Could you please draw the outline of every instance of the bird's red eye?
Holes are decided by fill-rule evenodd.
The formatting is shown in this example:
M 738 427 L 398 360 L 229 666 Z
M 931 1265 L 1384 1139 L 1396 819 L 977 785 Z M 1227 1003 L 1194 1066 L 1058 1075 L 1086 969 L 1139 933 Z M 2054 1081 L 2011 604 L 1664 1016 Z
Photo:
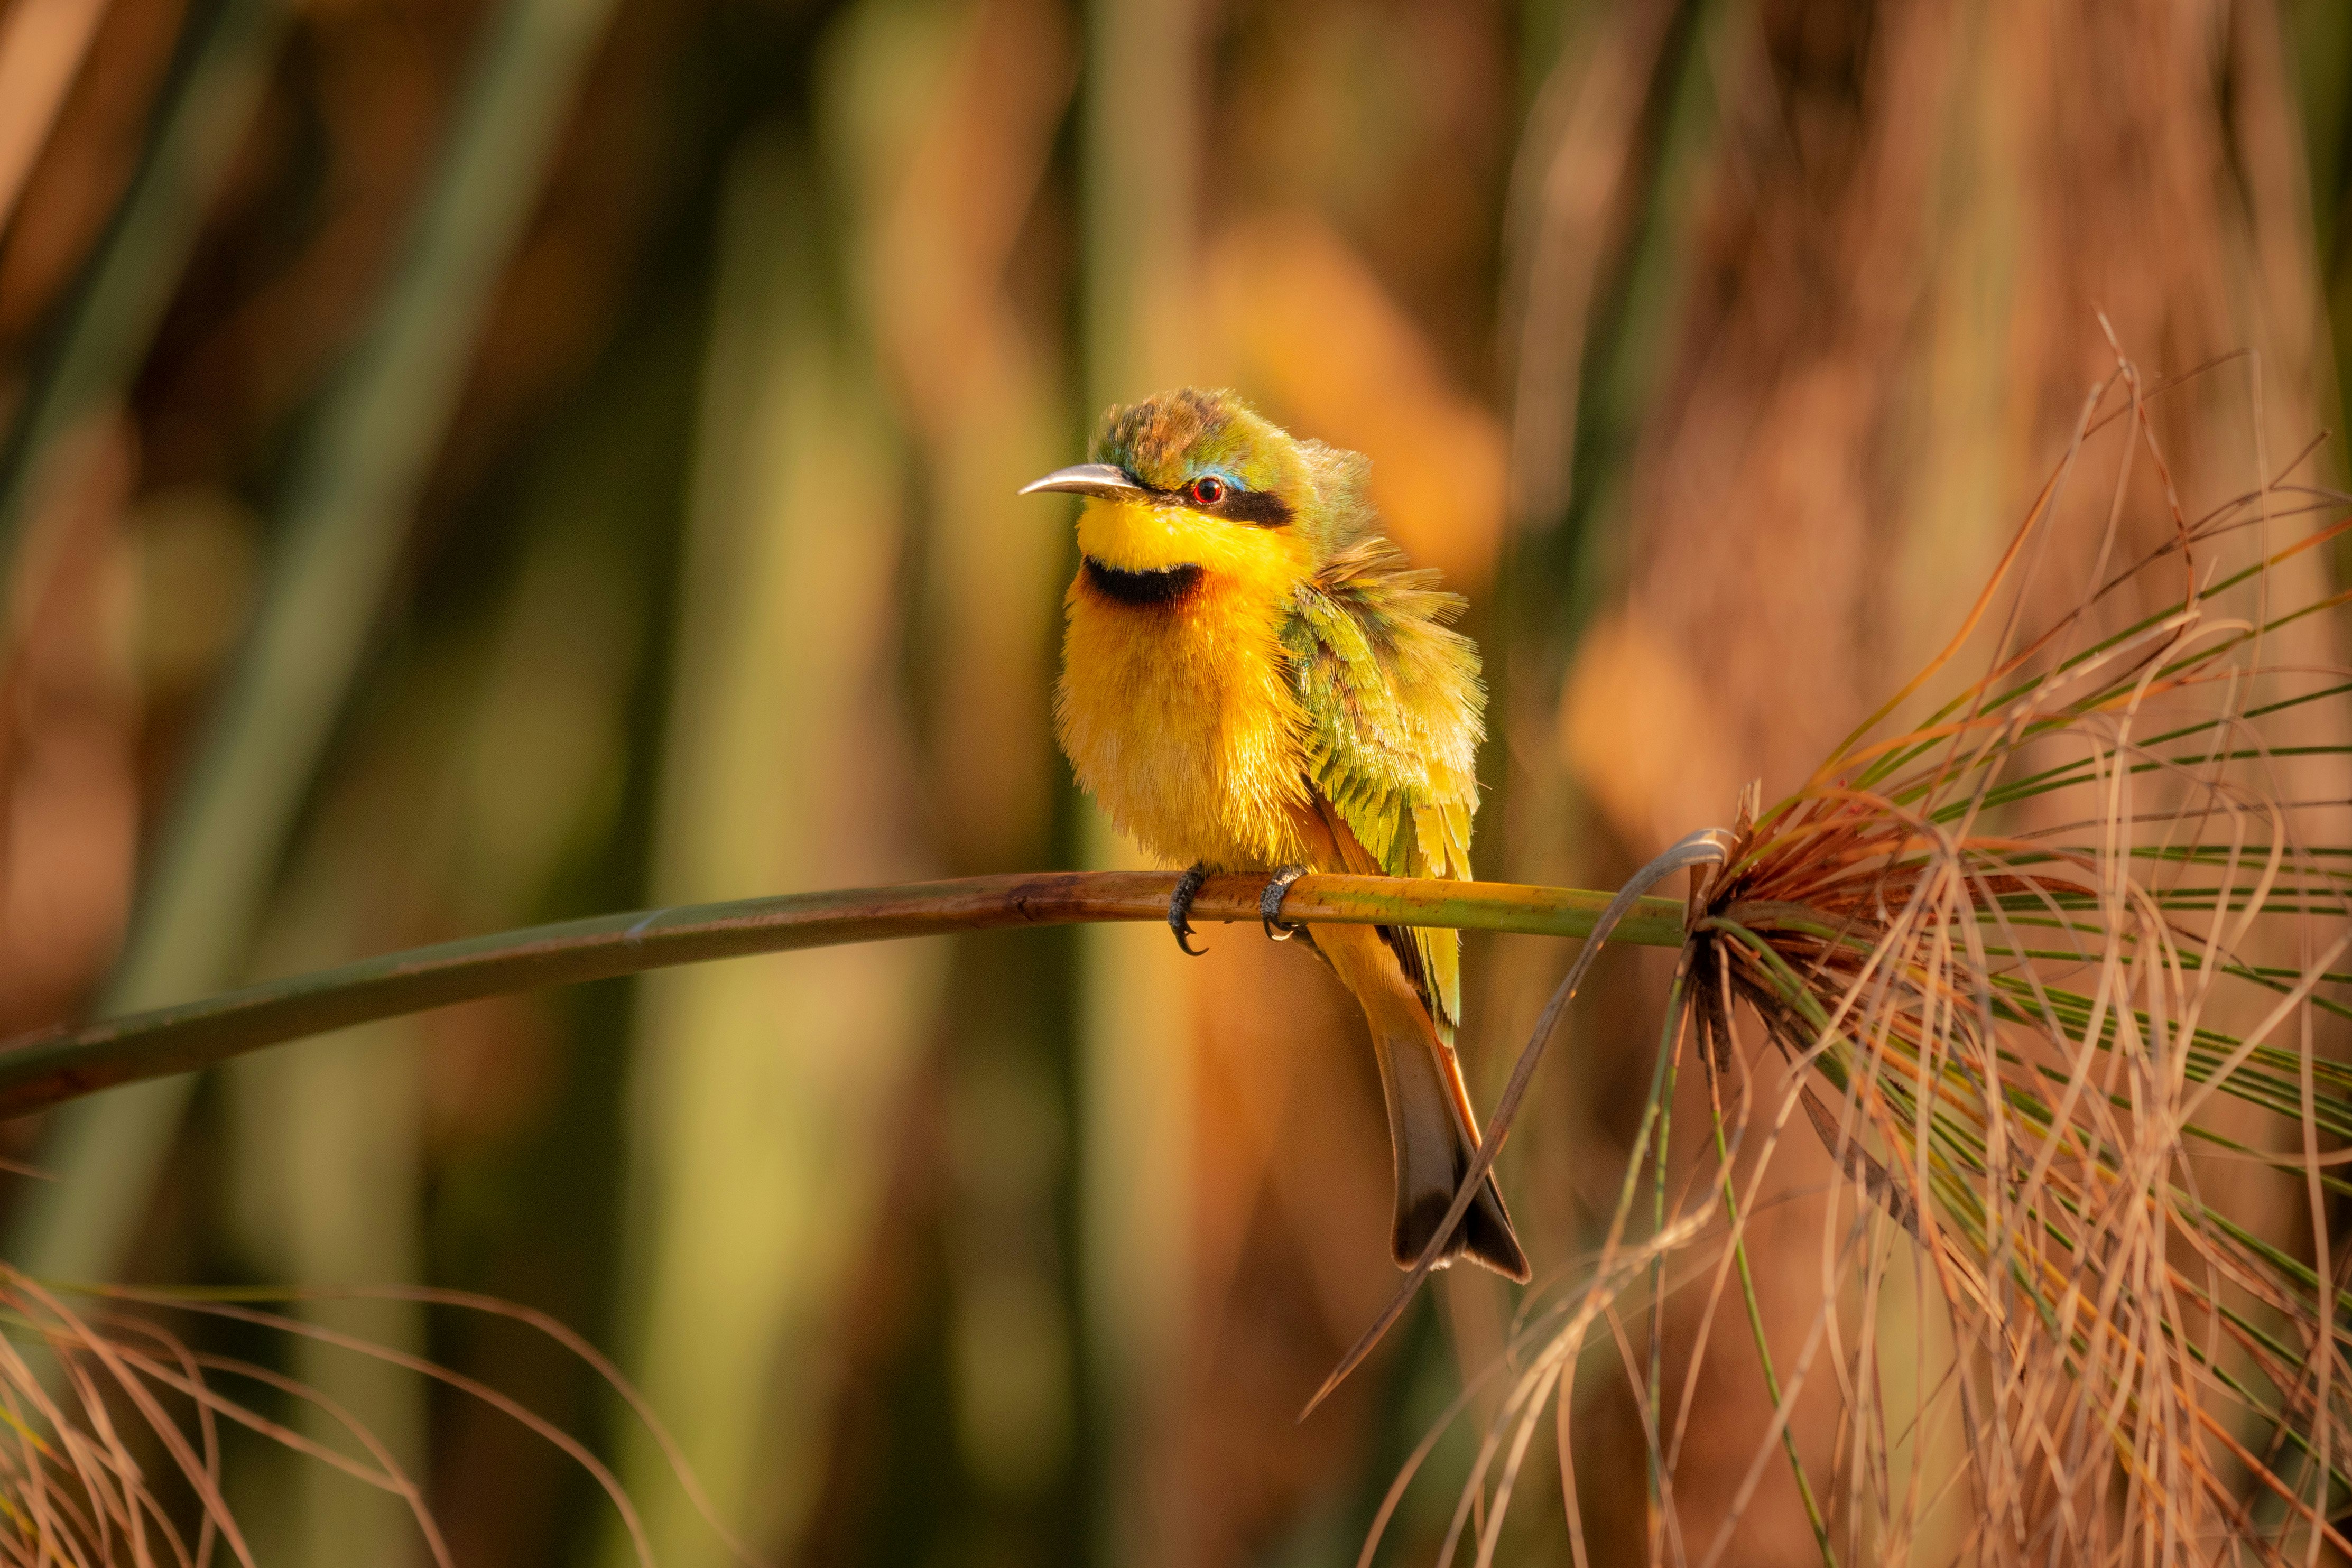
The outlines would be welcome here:
M 1213 476 L 1206 476 L 1195 480 L 1191 487 L 1192 498 L 1200 505 L 1213 507 L 1223 501 L 1228 493 L 1228 487 L 1224 481 Z

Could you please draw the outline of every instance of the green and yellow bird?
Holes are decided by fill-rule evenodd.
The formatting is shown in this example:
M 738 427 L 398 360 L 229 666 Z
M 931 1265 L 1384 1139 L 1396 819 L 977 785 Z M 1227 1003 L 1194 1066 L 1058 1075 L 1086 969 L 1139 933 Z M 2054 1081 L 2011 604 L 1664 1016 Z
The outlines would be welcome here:
M 1069 492 L 1087 497 L 1076 525 L 1082 564 L 1070 588 L 1055 732 L 1079 779 L 1126 835 L 1186 871 L 1168 918 L 1188 953 L 1190 902 L 1210 871 L 1266 873 L 1263 907 L 1272 935 L 1287 884 L 1307 871 L 1467 879 L 1484 696 L 1475 645 L 1448 625 L 1464 606 L 1377 532 L 1362 455 L 1291 436 L 1228 392 L 1182 389 L 1106 413 L 1088 463 L 1046 475 L 1021 493 Z M 1391 1251 L 1401 1267 L 1415 1261 L 1452 1202 L 1478 1145 L 1478 1130 L 1453 1044 L 1459 1010 L 1459 936 L 1454 930 L 1324 925 L 1309 938 L 1364 1008 L 1378 1058 L 1392 1140 L 1396 1188 Z M 1528 1278 L 1528 1263 L 1491 1176 L 1447 1248 L 1517 1281 Z

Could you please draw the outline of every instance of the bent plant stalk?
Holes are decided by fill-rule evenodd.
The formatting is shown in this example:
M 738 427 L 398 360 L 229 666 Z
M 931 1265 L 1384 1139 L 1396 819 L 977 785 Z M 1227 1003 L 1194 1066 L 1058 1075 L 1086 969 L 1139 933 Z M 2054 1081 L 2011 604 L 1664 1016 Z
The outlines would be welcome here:
M 65 1547 L 75 1561 L 191 1561 L 216 1538 L 234 1560 L 252 1562 L 222 1491 L 220 1426 L 237 1425 L 406 1500 L 431 1560 L 451 1562 L 417 1484 L 353 1417 L 278 1373 L 197 1353 L 124 1306 L 177 1309 L 322 1341 L 439 1381 L 510 1415 L 583 1468 L 617 1511 L 640 1562 L 651 1552 L 630 1500 L 611 1473 L 569 1433 L 496 1390 L 410 1357 L 245 1305 L 245 1295 L 73 1287 L 97 1298 L 93 1309 L 68 1306 L 62 1288 L 0 1264 L 0 1449 L 22 1449 L 0 1464 L 0 1533 Z M 208 1065 L 241 1052 L 352 1024 L 515 990 L 758 953 L 979 929 L 1163 918 L 1176 881 L 1171 874 L 1092 873 L 988 877 L 625 914 L 411 950 L 176 1006 L 27 1038 L 0 1051 L 0 1113 L 19 1114 L 106 1087 Z M 1576 937 L 1591 934 L 1607 907 L 1622 938 L 1667 946 L 1683 941 L 1680 903 L 1501 884 L 1327 876 L 1300 879 L 1286 894 L 1285 915 L 1306 922 L 1434 925 Z M 719 1524 L 653 1413 L 592 1347 L 550 1321 L 484 1298 L 396 1290 L 377 1294 L 521 1317 L 590 1363 L 643 1420 L 708 1523 Z M 358 1459 L 315 1442 L 222 1388 L 225 1381 L 321 1405 L 365 1454 Z M 1220 876 L 1203 886 L 1191 912 L 1202 921 L 1258 921 L 1259 880 Z M 170 1485 L 152 1491 L 117 1432 L 151 1430 L 168 1454 Z M 172 1521 L 174 1489 L 192 1500 L 201 1538 L 184 1542 Z
M 261 984 L 184 1004 L 24 1037 L 0 1048 L 0 1117 L 20 1115 L 106 1088 L 201 1068 L 257 1049 L 345 1027 L 487 997 L 728 957 L 964 931 L 1163 918 L 1177 881 L 1172 873 L 1094 872 L 1021 874 L 801 894 L 602 916 L 417 948 Z M 1293 922 L 1448 926 L 1569 937 L 1587 936 L 1612 901 L 1608 894 L 1511 884 L 1349 876 L 1307 876 L 1291 885 L 1283 910 Z M 1208 880 L 1192 907 L 1195 920 L 1256 922 L 1263 879 L 1223 875 Z M 1649 898 L 1626 906 L 1615 922 L 1618 939 L 1669 947 L 1683 942 L 1681 903 Z

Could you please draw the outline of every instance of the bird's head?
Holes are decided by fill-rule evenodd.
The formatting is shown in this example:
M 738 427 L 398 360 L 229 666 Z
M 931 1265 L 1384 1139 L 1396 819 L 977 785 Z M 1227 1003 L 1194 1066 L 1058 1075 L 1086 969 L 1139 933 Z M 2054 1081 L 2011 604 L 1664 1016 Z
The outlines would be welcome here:
M 1285 594 L 1370 521 L 1362 496 L 1366 463 L 1359 455 L 1292 436 L 1251 409 L 1235 393 L 1185 388 L 1106 413 L 1087 463 L 1059 470 L 1027 486 L 1021 493 L 1067 492 L 1088 497 L 1077 525 L 1084 580 L 1111 599 L 1161 603 L 1182 597 L 1208 580 L 1221 579 Z

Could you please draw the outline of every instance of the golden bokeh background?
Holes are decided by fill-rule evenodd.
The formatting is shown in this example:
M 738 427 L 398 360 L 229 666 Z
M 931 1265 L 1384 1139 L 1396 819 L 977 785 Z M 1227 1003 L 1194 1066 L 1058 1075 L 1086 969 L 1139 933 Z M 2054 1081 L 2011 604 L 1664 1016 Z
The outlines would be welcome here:
M 1391 534 L 1467 596 L 1494 692 L 1476 855 L 1486 876 L 1602 887 L 1761 779 L 1780 793 L 1949 632 L 2120 345 L 2158 376 L 2252 348 L 2164 417 L 2179 487 L 2217 497 L 2341 421 L 2338 347 L 2352 328 L 2352 19 L 2327 0 L 2170 0 L 2145 6 L 1933 0 L 0 0 L 0 1027 L 11 1033 L 433 940 L 614 909 L 1129 858 L 1071 785 L 1047 729 L 1070 508 L 1013 490 L 1080 453 L 1100 406 L 1182 382 L 1236 386 L 1295 431 L 1366 451 Z M 46 1278 L 303 1288 L 302 1315 L 498 1385 L 576 1435 L 615 1469 L 665 1564 L 730 1562 L 655 1443 L 590 1368 L 512 1320 L 327 1291 L 415 1282 L 550 1312 L 611 1354 L 669 1426 L 719 1517 L 774 1561 L 839 1564 L 1346 1564 L 1406 1455 L 1503 1345 L 1514 1299 L 1495 1279 L 1451 1276 L 1313 1420 L 1296 1413 L 1388 1293 L 1386 1135 L 1360 1020 L 1316 965 L 1237 925 L 1186 962 L 1156 927 L 988 935 L 740 961 L 379 1024 L 6 1126 L 0 1257 Z M 630 1541 L 581 1467 L 479 1399 L 312 1341 L 230 1343 L 350 1409 L 421 1474 L 459 1563 L 622 1564 Z M 1603 1223 L 1647 1071 L 1660 959 L 1624 956 L 1572 1020 L 1503 1169 L 1538 1270 L 1564 1269 Z M 423 1563 L 399 1503 L 258 1440 L 234 1440 L 230 1495 L 265 1563 Z M 1638 1417 L 1603 1367 L 1574 1400 L 1581 1514 L 1598 1561 L 1632 1561 L 1645 1529 Z M 1486 1101 L 1565 957 L 1558 943 L 1475 938 L 1465 1044 Z M 1675 1489 L 1691 1540 L 1732 1505 L 1769 1409 L 1727 1359 Z M 1756 1224 L 1768 1320 L 1811 1320 L 1822 1158 Z M 1383 1560 L 1433 1552 L 1471 1451 L 1457 1433 L 1403 1500 Z M 1556 1457 L 1531 1460 L 1505 1548 L 1513 1562 L 1567 1562 Z M 1734 1560 L 1815 1561 L 1792 1487 L 1777 1468 L 1759 1486 Z M 1826 1387 L 1800 1403 L 1799 1440 L 1828 1449 L 1838 1410 Z

